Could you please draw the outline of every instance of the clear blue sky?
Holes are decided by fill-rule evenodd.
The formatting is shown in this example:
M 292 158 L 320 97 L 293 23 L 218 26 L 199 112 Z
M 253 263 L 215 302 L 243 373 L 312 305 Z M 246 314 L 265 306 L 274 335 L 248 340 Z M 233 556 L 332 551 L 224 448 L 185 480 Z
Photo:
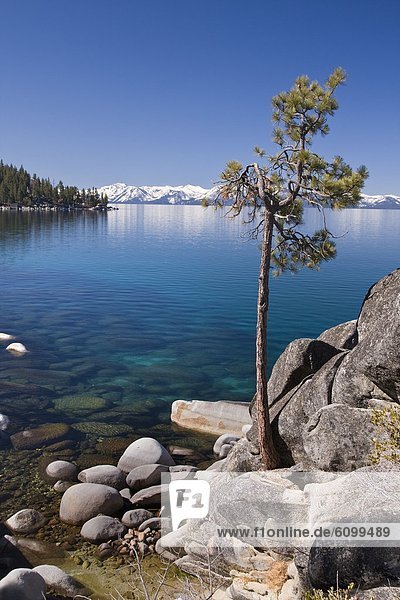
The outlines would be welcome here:
M 1 34 L 0 155 L 4 161 L 24 166 L 30 171 L 70 185 L 99 186 L 118 181 L 139 185 L 196 183 L 207 187 L 217 180 L 227 159 L 251 160 L 254 144 L 272 151 L 270 97 L 290 86 L 297 75 L 304 73 L 315 79 L 324 79 L 336 65 L 347 70 L 348 84 L 339 91 L 340 108 L 331 124 L 331 134 L 317 148 L 326 155 L 341 154 L 353 167 L 365 163 L 370 171 L 366 193 L 400 193 L 399 157 L 400 109 L 400 3 L 396 0 L 338 0 L 331 2 L 320 0 L 74 0 L 15 0 L 1 3 Z

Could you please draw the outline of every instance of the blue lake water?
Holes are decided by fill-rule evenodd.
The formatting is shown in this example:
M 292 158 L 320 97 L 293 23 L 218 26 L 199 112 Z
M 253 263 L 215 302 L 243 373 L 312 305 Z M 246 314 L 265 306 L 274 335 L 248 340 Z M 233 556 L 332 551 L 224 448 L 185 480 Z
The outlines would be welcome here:
M 168 422 L 169 406 L 174 399 L 227 399 L 250 400 L 254 389 L 254 335 L 259 251 L 257 243 L 241 237 L 246 228 L 237 220 L 229 220 L 220 212 L 193 206 L 153 206 L 127 205 L 106 214 L 21 213 L 0 211 L 1 308 L 0 331 L 14 333 L 31 351 L 19 359 L 0 349 L 0 381 L 37 384 L 50 388 L 57 396 L 88 393 L 106 398 L 118 410 L 115 414 L 118 422 L 127 422 L 136 428 L 139 414 L 142 427 Z M 295 276 L 288 274 L 272 280 L 269 325 L 270 367 L 288 342 L 297 337 L 313 337 L 337 323 L 356 318 L 365 293 L 376 280 L 399 266 L 400 248 L 400 211 L 355 209 L 329 215 L 329 227 L 339 237 L 337 258 L 315 272 L 304 270 Z M 308 210 L 305 226 L 311 229 L 322 226 L 317 211 Z M 102 420 L 111 419 L 109 410 Z

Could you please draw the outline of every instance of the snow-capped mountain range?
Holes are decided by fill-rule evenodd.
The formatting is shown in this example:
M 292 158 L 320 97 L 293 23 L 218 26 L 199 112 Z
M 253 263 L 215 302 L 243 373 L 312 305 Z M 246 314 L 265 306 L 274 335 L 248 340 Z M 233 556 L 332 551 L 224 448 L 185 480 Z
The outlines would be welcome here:
M 99 193 L 106 193 L 110 203 L 121 203 L 134 204 L 143 203 L 166 204 L 200 204 L 204 198 L 210 198 L 216 193 L 217 188 L 206 189 L 199 186 L 190 185 L 180 186 L 143 186 L 139 187 L 120 183 L 116 183 L 98 189 Z
M 117 183 L 99 188 L 99 193 L 107 194 L 110 203 L 125 204 L 166 204 L 177 205 L 181 204 L 190 205 L 200 205 L 203 199 L 212 199 L 217 193 L 217 187 L 208 189 L 193 185 L 175 186 L 143 186 L 139 187 L 122 183 Z M 368 195 L 362 194 L 362 199 L 359 205 L 362 208 L 400 208 L 400 196 L 392 195 Z

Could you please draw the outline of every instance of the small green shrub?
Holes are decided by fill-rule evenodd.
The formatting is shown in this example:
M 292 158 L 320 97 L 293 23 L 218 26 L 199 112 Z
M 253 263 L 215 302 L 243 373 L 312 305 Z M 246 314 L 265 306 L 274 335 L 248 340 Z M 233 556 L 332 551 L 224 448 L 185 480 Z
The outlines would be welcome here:
M 354 584 L 350 584 L 347 589 L 338 589 L 330 588 L 326 593 L 321 590 L 317 590 L 307 591 L 303 597 L 303 600 L 357 600 L 357 595 L 353 595 L 352 591 L 354 588 Z M 373 600 L 373 596 L 368 600 Z
M 395 463 L 400 462 L 400 407 L 395 405 L 390 408 L 374 409 L 371 417 L 371 421 L 377 428 L 379 435 L 377 438 L 373 438 L 373 452 L 370 457 L 371 463 L 378 463 L 383 459 Z

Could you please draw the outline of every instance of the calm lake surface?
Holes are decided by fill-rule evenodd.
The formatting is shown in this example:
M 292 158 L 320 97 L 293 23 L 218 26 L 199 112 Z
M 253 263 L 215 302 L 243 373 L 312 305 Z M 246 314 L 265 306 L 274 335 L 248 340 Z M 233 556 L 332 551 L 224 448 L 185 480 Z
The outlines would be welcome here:
M 259 250 L 256 242 L 245 239 L 240 235 L 247 230 L 240 223 L 223 217 L 223 213 L 191 206 L 153 206 L 127 205 L 106 214 L 21 213 L 0 211 L 1 304 L 0 330 L 15 334 L 31 352 L 23 357 L 10 356 L 2 347 L 0 351 L 0 381 L 37 384 L 51 389 L 56 398 L 73 394 L 101 396 L 109 402 L 108 409 L 101 414 L 59 412 L 53 405 L 42 411 L 25 411 L 22 404 L 18 426 L 55 421 L 90 421 L 96 435 L 96 422 L 113 423 L 144 432 L 168 423 L 170 403 L 176 399 L 227 399 L 250 400 L 254 389 L 254 334 Z M 315 337 L 328 327 L 357 317 L 364 294 L 375 281 L 399 266 L 400 246 L 400 211 L 356 209 L 329 215 L 328 225 L 337 236 L 338 256 L 318 272 L 303 271 L 297 275 L 284 275 L 272 281 L 270 312 L 270 359 L 272 364 L 288 342 L 298 337 Z M 319 213 L 309 210 L 305 225 L 310 229 L 321 226 Z

